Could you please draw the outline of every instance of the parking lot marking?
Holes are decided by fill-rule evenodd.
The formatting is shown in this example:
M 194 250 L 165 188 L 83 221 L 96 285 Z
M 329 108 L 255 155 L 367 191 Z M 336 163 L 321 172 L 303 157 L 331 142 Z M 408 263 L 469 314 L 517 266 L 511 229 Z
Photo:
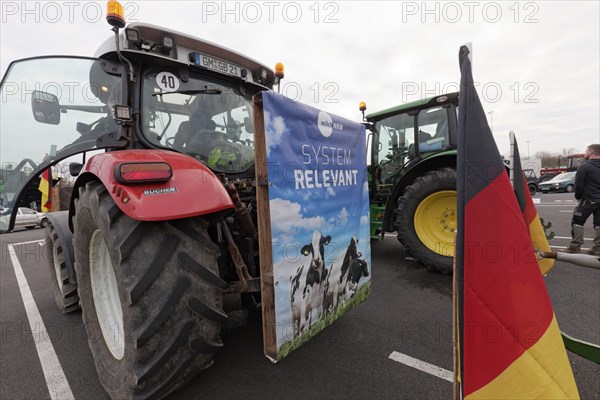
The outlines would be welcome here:
M 535 204 L 539 204 L 541 203 L 541 199 L 539 198 L 532 198 L 533 203 Z
M 42 240 L 26 241 L 28 242 L 13 243 L 12 246 L 16 246 L 28 244 L 34 243 L 43 242 L 46 240 L 44 239 L 40 239 Z
M 536 205 L 536 206 L 549 207 L 572 207 L 570 206 L 574 207 L 577 205 L 575 204 L 558 204 L 544 203 L 541 203 Z
M 401 353 L 394 351 L 388 357 L 393 360 L 416 369 L 422 371 L 440 378 L 450 382 L 454 382 L 454 377 L 453 372 L 426 362 L 417 359 Z
M 65 399 L 69 400 L 74 399 L 72 392 L 60 363 L 50 340 L 40 339 L 48 336 L 45 326 L 33 297 L 29 286 L 12 244 L 8 244 L 8 250 L 15 273 L 21 295 L 38 354 L 49 393 L 52 400 Z M 38 341 L 34 335 L 41 330 Z
M 553 239 L 565 239 L 570 240 L 573 238 L 569 237 L 556 236 L 555 235 Z M 584 238 L 584 240 L 592 241 L 594 239 L 590 238 Z

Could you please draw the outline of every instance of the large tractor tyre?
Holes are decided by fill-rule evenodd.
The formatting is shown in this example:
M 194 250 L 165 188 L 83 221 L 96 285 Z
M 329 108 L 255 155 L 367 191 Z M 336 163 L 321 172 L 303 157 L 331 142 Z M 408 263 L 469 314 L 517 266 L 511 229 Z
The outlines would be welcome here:
M 222 288 L 226 285 L 218 275 L 217 259 L 219 255 L 218 247 L 209 239 L 206 220 L 198 217 L 164 222 L 141 222 L 128 218 L 113 201 L 105 187 L 100 182 L 90 182 L 80 189 L 75 205 L 74 229 L 75 263 L 84 322 L 88 335 L 88 341 L 102 385 L 113 399 L 162 398 L 181 387 L 198 373 L 212 365 L 214 353 L 222 347 L 220 328 L 227 319 L 222 307 Z
M 443 168 L 428 172 L 422 176 L 415 179 L 405 190 L 403 194 L 398 200 L 396 212 L 396 226 L 398 234 L 398 239 L 412 256 L 429 270 L 435 271 L 445 274 L 451 274 L 453 270 L 454 240 L 454 235 L 457 228 L 457 212 L 456 171 L 451 168 Z
M 63 313 L 69 313 L 80 309 L 77 283 L 70 280 L 67 268 L 64 251 L 68 251 L 66 243 L 62 243 L 60 238 L 53 225 L 49 222 L 45 229 L 45 240 L 46 258 L 48 261 L 50 277 L 54 296 L 56 304 Z

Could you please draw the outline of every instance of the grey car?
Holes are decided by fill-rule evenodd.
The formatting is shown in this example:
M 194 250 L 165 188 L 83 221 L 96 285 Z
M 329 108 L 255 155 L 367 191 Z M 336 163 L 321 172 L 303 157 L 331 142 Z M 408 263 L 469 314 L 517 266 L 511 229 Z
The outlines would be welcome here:
M 551 179 L 540 184 L 539 185 L 540 190 L 544 193 L 547 193 L 552 191 L 557 192 L 566 192 L 570 193 L 574 191 L 574 184 L 576 172 L 568 172 L 566 173 L 560 174 Z

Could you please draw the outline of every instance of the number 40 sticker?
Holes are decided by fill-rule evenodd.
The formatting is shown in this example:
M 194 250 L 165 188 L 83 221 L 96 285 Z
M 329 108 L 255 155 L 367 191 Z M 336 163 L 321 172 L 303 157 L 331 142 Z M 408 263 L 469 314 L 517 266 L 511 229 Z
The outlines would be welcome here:
M 156 77 L 156 84 L 162 91 L 167 92 L 173 92 L 178 90 L 180 85 L 179 79 L 172 73 L 168 72 L 159 72 Z

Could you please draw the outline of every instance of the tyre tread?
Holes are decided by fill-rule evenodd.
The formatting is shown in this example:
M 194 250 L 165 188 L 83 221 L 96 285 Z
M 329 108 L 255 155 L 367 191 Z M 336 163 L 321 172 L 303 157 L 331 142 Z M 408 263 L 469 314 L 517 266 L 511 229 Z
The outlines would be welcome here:
M 396 217 L 395 224 L 398 234 L 398 239 L 410 254 L 427 269 L 431 271 L 435 271 L 444 274 L 452 274 L 452 269 L 453 257 L 446 257 L 435 253 L 422 244 L 414 232 L 414 222 L 409 220 L 415 216 L 413 212 L 408 213 L 403 210 L 415 210 L 422 197 L 422 195 L 440 182 L 454 181 L 454 188 L 456 184 L 456 171 L 452 168 L 441 168 L 429 172 L 417 178 L 405 189 L 403 194 L 398 200 L 395 212 Z

